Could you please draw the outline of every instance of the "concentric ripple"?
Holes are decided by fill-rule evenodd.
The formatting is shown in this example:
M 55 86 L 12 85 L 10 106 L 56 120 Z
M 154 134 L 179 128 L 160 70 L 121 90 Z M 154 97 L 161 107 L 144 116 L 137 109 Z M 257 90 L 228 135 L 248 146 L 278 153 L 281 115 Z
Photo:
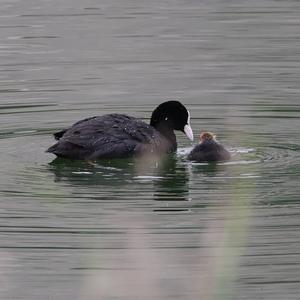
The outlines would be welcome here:
M 0 12 L 0 220 L 0 299 L 38 300 L 43 299 L 114 299 L 118 300 L 147 299 L 244 299 L 299 300 L 300 221 L 299 158 L 300 146 L 299 123 L 299 60 L 300 2 L 267 0 L 247 1 L 120 1 L 104 1 L 56 0 L 46 1 L 2 0 Z M 212 131 L 232 153 L 232 160 L 226 163 L 202 164 L 187 161 L 186 157 L 193 146 L 181 132 L 177 132 L 178 153 L 159 160 L 135 160 L 101 161 L 94 165 L 85 163 L 59 160 L 44 151 L 54 142 L 52 133 L 65 128 L 85 117 L 110 113 L 124 113 L 138 117 L 148 122 L 154 108 L 161 102 L 175 99 L 182 101 L 189 109 L 195 138 L 203 131 Z

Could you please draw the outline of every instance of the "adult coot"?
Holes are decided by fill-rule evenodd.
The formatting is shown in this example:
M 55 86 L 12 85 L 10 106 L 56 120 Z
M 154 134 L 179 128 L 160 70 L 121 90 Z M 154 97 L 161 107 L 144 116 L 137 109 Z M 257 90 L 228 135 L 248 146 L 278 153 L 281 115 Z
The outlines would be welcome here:
M 215 140 L 216 136 L 213 134 L 209 132 L 202 132 L 200 135 L 200 143 L 192 150 L 188 156 L 188 159 L 193 161 L 202 162 L 208 162 L 225 161 L 230 160 L 231 156 L 228 150 L 227 150 L 220 144 Z
M 193 133 L 190 124 L 190 114 L 183 104 L 177 101 L 168 101 L 159 105 L 153 112 L 151 118 L 150 125 L 136 118 L 122 114 L 109 114 L 101 116 L 90 117 L 79 121 L 67 129 L 54 134 L 55 139 L 59 141 L 46 151 L 54 154 L 59 157 L 72 159 L 91 160 L 117 158 L 123 158 L 148 153 L 169 153 L 175 151 L 177 147 L 176 137 L 173 130 L 179 130 L 185 133 L 190 140 L 193 140 Z

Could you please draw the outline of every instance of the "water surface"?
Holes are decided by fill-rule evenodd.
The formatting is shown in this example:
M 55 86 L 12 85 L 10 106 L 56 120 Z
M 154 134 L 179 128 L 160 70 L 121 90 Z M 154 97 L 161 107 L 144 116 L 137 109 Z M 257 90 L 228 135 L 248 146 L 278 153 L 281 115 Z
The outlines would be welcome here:
M 1 145 L 0 214 L 0 299 L 229 299 L 299 299 L 300 249 L 299 149 L 300 107 L 299 99 L 300 61 L 299 47 L 300 5 L 298 1 L 255 0 L 251 1 L 134 1 L 92 1 L 2 0 L 0 16 L 0 141 Z M 84 117 L 113 112 L 127 113 L 147 121 L 156 105 L 170 99 L 179 99 L 190 109 L 195 137 L 203 130 L 213 131 L 233 155 L 232 161 L 224 164 L 211 165 L 186 162 L 186 156 L 193 146 L 181 133 L 177 134 L 179 146 L 177 153 L 160 161 L 119 160 L 98 162 L 96 166 L 54 160 L 53 156 L 44 152 L 53 142 L 52 133 Z

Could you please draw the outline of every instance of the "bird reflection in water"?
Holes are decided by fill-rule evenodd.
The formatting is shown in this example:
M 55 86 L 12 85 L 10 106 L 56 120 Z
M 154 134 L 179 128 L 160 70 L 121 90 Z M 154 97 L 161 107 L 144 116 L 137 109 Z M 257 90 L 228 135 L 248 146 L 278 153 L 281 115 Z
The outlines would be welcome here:
M 91 165 L 84 161 L 72 161 L 65 159 L 57 158 L 49 164 L 49 170 L 54 174 L 56 182 L 62 182 L 72 186 L 76 191 L 78 187 L 90 187 L 84 191 L 89 194 L 93 192 L 93 198 L 100 200 L 107 200 L 108 193 L 104 193 L 104 191 L 109 192 L 110 199 L 124 197 L 129 198 L 131 193 L 135 193 L 137 202 L 139 196 L 142 204 L 143 201 L 143 191 L 153 189 L 153 199 L 156 203 L 153 210 L 157 212 L 189 212 L 193 205 L 191 202 L 192 198 L 189 186 L 190 180 L 202 178 L 207 189 L 212 183 L 207 179 L 214 176 L 220 170 L 220 166 L 216 164 L 205 164 L 199 165 L 184 161 L 182 158 L 174 154 L 157 157 L 145 157 L 124 159 L 104 160 L 98 161 L 95 165 Z M 101 193 L 98 192 L 101 187 Z M 81 189 L 81 193 L 85 190 Z
M 186 202 L 190 200 L 189 195 L 189 176 L 186 165 L 179 160 L 175 155 L 167 157 L 161 161 L 161 165 L 158 171 L 158 179 L 154 183 L 154 191 L 153 196 L 155 201 L 161 202 L 161 207 L 155 209 L 155 211 L 166 212 L 170 212 L 189 211 L 189 207 L 187 207 Z

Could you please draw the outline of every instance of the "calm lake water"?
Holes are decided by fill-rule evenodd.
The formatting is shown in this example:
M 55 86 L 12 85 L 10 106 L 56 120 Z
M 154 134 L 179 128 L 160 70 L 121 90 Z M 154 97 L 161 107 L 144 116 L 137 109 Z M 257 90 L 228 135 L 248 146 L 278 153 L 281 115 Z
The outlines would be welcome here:
M 0 299 L 40 300 L 45 299 L 137 299 L 248 299 L 299 299 L 300 291 L 300 66 L 300 1 L 253 0 L 249 1 L 193 0 L 177 1 L 97 0 L 0 0 L 0 136 L 1 142 L 0 215 Z M 232 153 L 233 159 L 229 163 L 214 165 L 189 163 L 184 159 L 193 146 L 182 133 L 177 134 L 179 145 L 177 154 L 159 161 L 148 160 L 100 161 L 94 168 L 84 163 L 52 162 L 55 157 L 44 152 L 53 142 L 52 133 L 67 126 L 84 117 L 114 112 L 122 112 L 148 120 L 157 104 L 170 99 L 179 99 L 190 109 L 195 137 L 203 130 L 213 131 Z

